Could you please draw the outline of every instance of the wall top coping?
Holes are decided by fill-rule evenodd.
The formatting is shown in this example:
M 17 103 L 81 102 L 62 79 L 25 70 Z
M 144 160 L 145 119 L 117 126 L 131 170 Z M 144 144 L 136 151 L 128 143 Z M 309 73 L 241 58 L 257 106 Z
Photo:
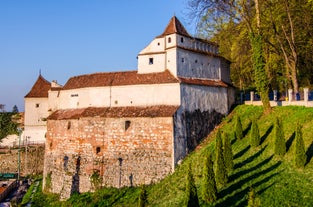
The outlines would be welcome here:
M 174 105 L 161 105 L 157 106 L 135 107 L 91 107 L 78 109 L 74 109 L 58 110 L 51 114 L 48 118 L 48 120 L 59 120 L 78 119 L 84 117 L 101 117 L 106 118 L 141 117 L 172 117 L 179 107 Z

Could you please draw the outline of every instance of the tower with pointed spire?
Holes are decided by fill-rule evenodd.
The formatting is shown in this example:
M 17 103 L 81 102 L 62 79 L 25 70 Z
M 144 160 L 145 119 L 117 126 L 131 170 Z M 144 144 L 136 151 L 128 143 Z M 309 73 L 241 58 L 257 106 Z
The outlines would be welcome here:
M 173 16 L 162 34 L 158 36 L 138 54 L 138 73 L 149 73 L 160 72 L 168 70 L 176 77 L 193 78 L 199 78 L 219 80 L 230 83 L 229 68 L 229 62 L 218 54 L 218 44 L 205 40 L 193 37 L 189 34 L 177 17 Z

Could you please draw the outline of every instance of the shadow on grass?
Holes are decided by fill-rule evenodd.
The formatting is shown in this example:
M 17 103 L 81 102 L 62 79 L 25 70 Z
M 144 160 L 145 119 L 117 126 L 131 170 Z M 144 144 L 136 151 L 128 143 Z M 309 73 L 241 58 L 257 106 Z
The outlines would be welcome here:
M 234 165 L 234 169 L 240 168 L 247 164 L 251 162 L 262 154 L 262 153 L 267 147 L 267 145 L 265 146 L 260 150 L 256 153 L 245 160 L 239 163 L 237 163 Z
M 249 192 L 250 186 L 238 191 L 239 188 L 240 190 L 244 184 L 252 180 L 256 180 L 257 179 L 261 176 L 267 175 L 268 174 L 279 167 L 281 165 L 281 161 L 280 161 L 259 172 L 253 174 L 243 179 L 238 182 L 231 185 L 225 189 L 224 189 L 218 194 L 219 198 L 223 198 L 229 195 L 232 195 L 227 197 L 227 198 L 216 205 L 217 206 L 221 207 L 226 206 L 245 206 L 247 205 L 247 201 L 246 197 L 248 192 Z M 275 176 L 279 174 L 279 172 L 277 173 L 273 173 L 256 182 L 251 185 L 251 187 L 255 188 L 268 182 Z M 273 185 L 273 183 L 261 190 L 263 192 L 256 192 L 259 194 L 263 193 L 264 191 Z M 237 191 L 236 193 L 232 194 L 235 191 Z
M 295 132 L 293 132 L 293 133 L 287 141 L 286 144 L 286 152 L 288 152 L 291 146 L 293 141 L 295 138 Z
M 263 143 L 270 134 L 271 133 L 273 129 L 273 125 L 271 125 L 266 132 L 261 138 L 260 144 L 264 144 Z
M 243 137 L 245 137 L 249 132 L 251 128 L 252 124 L 252 122 L 250 122 L 245 130 L 243 130 Z
M 313 156 L 313 140 L 312 142 L 307 150 L 306 154 L 307 156 L 306 166 L 309 162 L 310 162 Z
M 250 145 L 248 146 L 239 152 L 234 155 L 233 158 L 234 159 L 240 158 L 242 156 L 250 149 Z
M 229 177 L 229 181 L 231 182 L 239 178 L 240 177 L 244 176 L 246 174 L 256 170 L 267 164 L 272 160 L 273 156 L 273 155 L 259 163 L 252 167 L 248 169 L 242 170 L 234 174 L 233 174 Z

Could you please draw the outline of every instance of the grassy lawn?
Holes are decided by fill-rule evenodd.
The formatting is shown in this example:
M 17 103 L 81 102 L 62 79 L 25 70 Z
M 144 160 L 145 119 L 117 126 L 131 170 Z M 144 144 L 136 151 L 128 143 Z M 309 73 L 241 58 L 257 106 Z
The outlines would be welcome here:
M 232 146 L 235 166 L 233 171 L 229 175 L 229 181 L 227 185 L 222 188 L 218 189 L 218 199 L 216 203 L 210 205 L 203 202 L 201 198 L 201 191 L 200 186 L 204 159 L 208 151 L 214 152 L 214 142 L 216 130 L 210 134 L 196 150 L 186 157 L 182 164 L 176 168 L 175 172 L 167 177 L 159 183 L 147 186 L 148 202 L 150 206 L 170 207 L 171 206 L 183 206 L 187 169 L 189 162 L 192 166 L 192 172 L 195 178 L 197 188 L 201 206 L 247 206 L 247 194 L 250 188 L 254 188 L 261 202 L 261 206 L 313 206 L 313 163 L 312 159 L 313 153 L 313 108 L 295 107 L 274 107 L 272 113 L 267 115 L 263 115 L 261 107 L 241 105 L 235 108 L 233 112 L 223 120 L 222 124 L 217 127 L 222 131 L 230 134 L 233 139 Z M 110 189 L 106 188 L 94 193 L 88 193 L 72 196 L 67 202 L 55 202 L 54 205 L 65 206 L 137 206 L 140 190 L 136 188 Z M 306 152 L 308 157 L 306 166 L 302 169 L 295 169 L 293 159 L 295 132 L 297 123 L 303 125 L 302 129 Z M 287 153 L 284 157 L 277 157 L 273 155 L 274 122 L 276 117 L 280 117 L 282 121 L 286 141 Z M 249 147 L 249 133 L 252 119 L 256 119 L 259 127 L 261 138 L 261 145 L 256 148 Z M 234 140 L 235 116 L 240 116 L 242 123 L 245 137 L 240 140 Z M 40 206 L 39 202 L 36 206 Z

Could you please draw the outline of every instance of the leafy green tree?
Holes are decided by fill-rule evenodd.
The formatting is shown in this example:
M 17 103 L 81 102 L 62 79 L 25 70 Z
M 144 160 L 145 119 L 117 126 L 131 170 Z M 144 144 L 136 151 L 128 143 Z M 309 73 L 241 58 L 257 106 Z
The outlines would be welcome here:
M 210 153 L 205 159 L 205 163 L 204 165 L 203 172 L 202 189 L 202 198 L 205 202 L 210 203 L 215 202 L 217 199 L 217 187 L 216 185 L 214 172 L 212 159 Z
M 199 203 L 199 201 L 197 193 L 197 188 L 196 188 L 194 179 L 192 173 L 191 168 L 191 164 L 189 164 L 188 169 L 186 183 L 186 195 L 185 206 L 188 207 L 196 207 L 200 206 Z
M 286 147 L 284 133 L 282 123 L 280 119 L 278 118 L 276 118 L 275 125 L 275 135 L 274 140 L 275 138 L 274 145 L 274 151 L 275 155 L 284 156 L 286 152 Z
M 257 120 L 252 120 L 251 130 L 250 135 L 250 144 L 252 147 L 256 147 L 260 145 L 261 140 L 259 130 L 258 125 L 256 121 Z
M 295 143 L 294 158 L 294 162 L 296 167 L 298 168 L 302 168 L 306 164 L 307 156 L 305 152 L 304 140 L 303 140 L 301 128 L 303 127 L 299 124 L 297 124 L 296 133 Z
M 221 135 L 221 133 L 219 129 L 217 132 L 216 138 L 215 149 L 215 176 L 217 185 L 222 186 L 224 186 L 227 182 L 228 181 L 227 172 L 223 155 L 223 145 Z
M 11 134 L 15 134 L 19 133 L 17 131 L 18 124 L 12 120 L 12 118 L 14 115 L 14 113 L 7 112 L 3 112 L 1 113 L 0 114 L 0 140 Z
M 237 139 L 242 139 L 243 137 L 243 130 L 241 120 L 239 116 L 236 116 L 235 131 L 236 140 Z
M 140 191 L 140 193 L 138 203 L 138 207 L 145 207 L 147 203 L 147 193 L 145 187 L 145 185 L 142 185 Z
M 223 156 L 225 163 L 226 168 L 228 173 L 229 173 L 233 170 L 234 164 L 233 160 L 233 156 L 231 142 L 229 135 L 227 133 L 223 133 Z

